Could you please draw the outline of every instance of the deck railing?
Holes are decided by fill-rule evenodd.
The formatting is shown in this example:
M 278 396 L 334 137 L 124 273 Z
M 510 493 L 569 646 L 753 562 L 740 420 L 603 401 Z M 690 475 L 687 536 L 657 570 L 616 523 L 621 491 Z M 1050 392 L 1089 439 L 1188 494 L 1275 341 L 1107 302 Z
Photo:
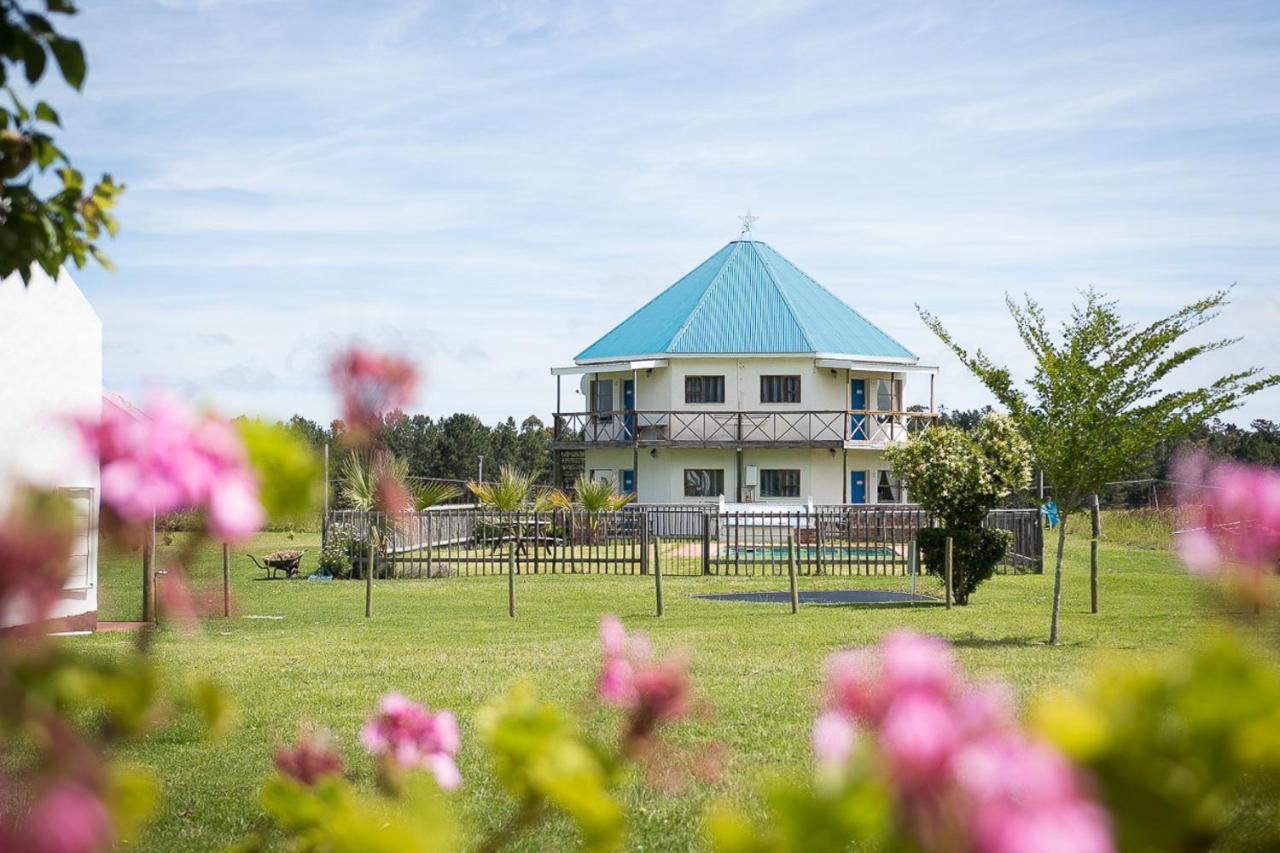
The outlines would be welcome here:
M 930 426 L 937 416 L 931 412 L 859 410 L 768 411 L 617 410 L 613 411 L 555 413 L 553 439 L 559 447 L 588 445 L 740 447 L 761 446 L 880 446 L 901 440 Z

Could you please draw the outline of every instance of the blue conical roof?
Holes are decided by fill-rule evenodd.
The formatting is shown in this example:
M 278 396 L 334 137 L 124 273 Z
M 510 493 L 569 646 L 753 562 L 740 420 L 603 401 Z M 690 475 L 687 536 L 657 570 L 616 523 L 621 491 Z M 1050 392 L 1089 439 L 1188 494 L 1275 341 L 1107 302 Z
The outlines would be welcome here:
M 762 241 L 738 240 L 728 244 L 576 356 L 577 361 L 672 354 L 785 353 L 845 355 L 874 358 L 915 359 L 915 355 Z

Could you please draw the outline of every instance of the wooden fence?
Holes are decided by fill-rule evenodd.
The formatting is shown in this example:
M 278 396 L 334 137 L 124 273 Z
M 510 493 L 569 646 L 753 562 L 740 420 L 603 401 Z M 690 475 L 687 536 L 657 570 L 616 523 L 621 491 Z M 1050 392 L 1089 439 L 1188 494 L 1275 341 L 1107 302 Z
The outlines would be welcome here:
M 613 513 L 588 513 L 584 511 L 500 512 L 477 506 L 447 506 L 398 515 L 347 510 L 331 510 L 326 528 L 326 541 L 335 536 L 348 547 L 358 574 L 363 574 L 372 535 L 376 576 L 412 578 L 504 574 L 513 549 L 518 572 L 536 574 L 579 573 L 647 574 L 656 559 L 665 575 L 785 575 L 787 570 L 789 532 L 794 533 L 798 572 L 803 575 L 906 575 L 909 545 L 920 529 L 933 524 L 930 515 L 915 505 L 821 506 L 807 512 L 719 512 L 715 505 L 633 505 Z M 987 527 L 1010 530 L 1014 541 L 999 571 L 1043 572 L 1043 529 L 1037 509 L 992 510 L 984 523 Z

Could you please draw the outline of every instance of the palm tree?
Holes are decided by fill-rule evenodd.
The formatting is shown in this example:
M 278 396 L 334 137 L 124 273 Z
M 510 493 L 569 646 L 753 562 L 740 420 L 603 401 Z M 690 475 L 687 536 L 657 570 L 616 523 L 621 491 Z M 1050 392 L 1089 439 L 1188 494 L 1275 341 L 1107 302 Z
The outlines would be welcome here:
M 481 483 L 473 480 L 467 482 L 467 487 L 482 504 L 500 512 L 514 512 L 524 507 L 532 489 L 533 476 L 512 466 L 505 465 L 500 469 L 497 481 L 490 483 Z
M 618 492 L 613 482 L 607 479 L 593 479 L 585 473 L 579 475 L 574 486 L 575 503 L 586 513 L 590 542 L 596 543 L 601 514 L 616 512 L 635 499 L 635 494 L 623 494 Z M 604 530 L 607 536 L 607 526 Z
M 427 480 L 416 482 L 409 486 L 417 511 L 444 504 L 460 495 L 463 491 L 455 484 L 439 480 Z

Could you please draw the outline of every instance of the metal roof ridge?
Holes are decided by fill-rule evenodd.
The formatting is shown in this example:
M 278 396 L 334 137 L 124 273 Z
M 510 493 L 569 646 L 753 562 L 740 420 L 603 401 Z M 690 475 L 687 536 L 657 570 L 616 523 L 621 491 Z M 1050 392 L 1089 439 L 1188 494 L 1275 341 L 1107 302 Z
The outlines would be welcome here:
M 805 324 L 801 322 L 793 304 L 769 262 L 760 252 L 756 245 L 757 241 L 752 240 L 749 244 L 756 256 L 760 261 L 792 318 L 793 322 L 800 331 L 802 337 L 812 352 L 817 352 L 817 347 Z
M 765 244 L 768 248 L 801 276 L 837 301 L 878 332 L 908 353 L 913 357 L 918 358 L 915 353 L 843 299 L 797 266 L 785 256 Z
M 669 352 L 688 330 L 693 320 L 703 308 L 708 295 L 721 279 L 725 270 L 736 254 L 741 241 L 730 241 L 729 245 L 734 245 L 733 249 L 725 259 L 716 273 L 707 284 L 694 306 L 688 313 L 680 326 L 667 342 L 664 349 Z

